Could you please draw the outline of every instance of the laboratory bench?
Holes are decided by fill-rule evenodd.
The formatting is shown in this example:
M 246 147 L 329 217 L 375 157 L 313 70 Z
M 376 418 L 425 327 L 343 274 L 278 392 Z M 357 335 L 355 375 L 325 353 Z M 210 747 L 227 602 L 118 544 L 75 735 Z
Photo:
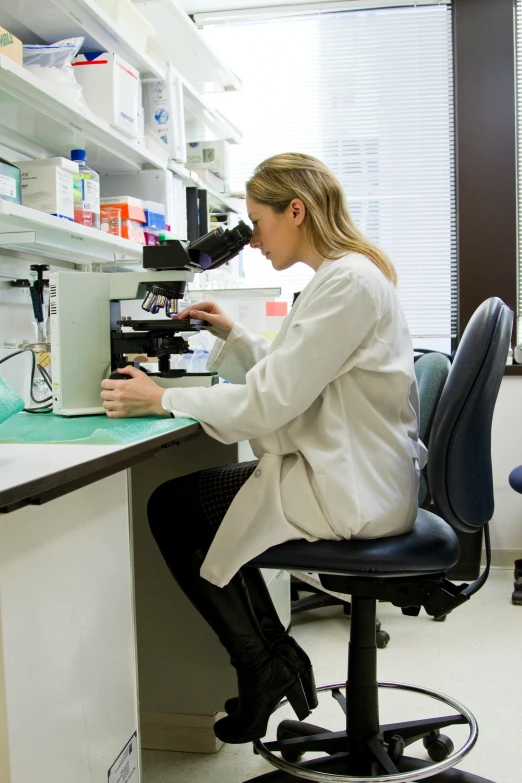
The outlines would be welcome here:
M 157 419 L 140 435 L 136 430 L 119 442 L 106 432 L 111 421 L 105 417 L 83 417 L 91 432 L 75 442 L 38 442 L 37 433 L 51 426 L 45 416 L 32 416 L 32 436 L 23 442 L 12 429 L 28 420 L 14 417 L 0 427 L 0 554 L 0 783 L 25 783 L 36 778 L 42 783 L 141 782 L 140 747 L 214 753 L 220 746 L 211 729 L 226 698 L 235 694 L 235 679 L 227 655 L 208 626 L 188 602 L 167 569 L 149 529 L 145 508 L 152 491 L 166 480 L 212 466 L 238 461 L 238 445 L 226 446 L 207 436 L 195 420 Z M 165 512 L 166 522 L 186 524 L 187 509 L 177 509 L 175 496 Z

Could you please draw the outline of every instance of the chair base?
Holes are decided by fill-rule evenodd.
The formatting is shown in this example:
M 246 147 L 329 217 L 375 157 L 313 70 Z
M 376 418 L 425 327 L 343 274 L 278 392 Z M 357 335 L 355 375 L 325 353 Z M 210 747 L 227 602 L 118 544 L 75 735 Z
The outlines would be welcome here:
M 343 781 L 342 772 L 345 760 L 334 757 L 328 757 L 307 762 L 300 766 L 300 779 L 313 779 L 305 776 L 307 771 L 318 770 L 322 773 L 324 782 Z M 457 769 L 450 769 L 440 773 L 436 773 L 428 778 L 423 778 L 430 783 L 494 783 L 494 781 Z M 295 774 L 289 774 L 279 770 L 249 779 L 246 783 L 295 783 L 296 779 Z M 428 763 L 404 756 L 399 766 L 400 772 L 396 781 L 402 781 L 401 772 L 407 772 L 413 770 L 422 770 Z M 371 781 L 371 778 L 358 778 L 359 781 Z
M 459 778 L 445 775 L 473 748 L 478 736 L 478 727 L 475 718 L 467 708 L 452 698 L 428 689 L 410 685 L 382 682 L 378 687 L 399 689 L 422 694 L 446 704 L 456 710 L 456 714 L 447 716 L 380 726 L 376 735 L 370 739 L 358 758 L 349 750 L 350 742 L 347 731 L 333 732 L 318 726 L 296 721 L 284 721 L 278 728 L 278 739 L 274 742 L 265 743 L 260 740 L 254 742 L 255 749 L 267 761 L 280 769 L 282 773 L 271 773 L 252 780 L 259 781 L 283 781 L 296 777 L 321 783 L 368 783 L 404 783 L 423 780 L 462 783 L 492 783 L 476 776 L 461 777 L 468 774 L 458 771 Z M 440 734 L 440 729 L 457 724 L 468 724 L 469 737 L 458 751 L 452 752 L 452 742 Z M 405 747 L 423 738 L 431 757 L 436 759 L 435 764 L 404 756 Z M 346 700 L 340 689 L 346 685 L 341 683 L 322 686 L 317 691 L 330 691 L 346 714 Z M 328 757 L 301 764 L 296 763 L 305 752 L 325 752 Z M 273 751 L 279 751 L 282 757 L 276 756 Z M 374 760 L 368 766 L 368 757 Z M 284 699 L 279 706 L 286 704 Z

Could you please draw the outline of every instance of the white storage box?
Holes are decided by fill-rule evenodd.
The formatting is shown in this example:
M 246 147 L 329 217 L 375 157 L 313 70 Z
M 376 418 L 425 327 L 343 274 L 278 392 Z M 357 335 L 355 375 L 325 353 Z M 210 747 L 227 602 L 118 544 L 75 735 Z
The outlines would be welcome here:
M 143 84 L 144 123 L 146 139 L 146 144 L 152 151 L 164 155 L 166 150 L 169 158 L 184 164 L 186 158 L 186 144 L 182 84 L 181 79 L 174 69 L 168 67 L 165 81 L 157 81 Z
M 228 141 L 220 140 L 221 141 L 193 142 L 187 144 L 187 161 L 186 166 L 190 169 L 205 169 L 228 182 L 230 178 L 230 166 L 229 145 Z
M 22 204 L 26 206 L 48 214 L 74 221 L 74 202 L 73 175 L 78 173 L 78 163 L 60 157 L 58 158 L 42 159 L 23 161 L 17 164 L 22 173 Z
M 121 37 L 127 40 L 135 49 L 142 50 L 146 49 L 148 39 L 156 34 L 156 29 L 134 5 L 130 0 L 95 0 L 96 4 L 111 17 L 116 24 Z
M 76 79 L 83 89 L 83 96 L 88 107 L 96 115 L 125 134 L 134 138 L 139 137 L 139 72 L 116 54 L 108 53 L 78 55 L 72 63 Z

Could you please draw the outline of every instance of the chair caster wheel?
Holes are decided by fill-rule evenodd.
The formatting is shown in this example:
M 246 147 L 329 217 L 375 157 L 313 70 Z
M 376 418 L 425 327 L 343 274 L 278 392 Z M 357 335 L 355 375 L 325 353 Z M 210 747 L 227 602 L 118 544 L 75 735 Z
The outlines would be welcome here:
M 444 761 L 454 750 L 454 745 L 452 741 L 448 736 L 441 734 L 437 731 L 432 732 L 423 739 L 423 743 L 431 759 L 436 762 Z
M 294 738 L 300 735 L 287 727 L 290 723 L 290 721 L 284 721 L 277 727 L 277 741 Z M 296 750 L 287 749 L 280 751 L 283 759 L 289 763 L 298 763 L 304 755 L 304 752 Z
M 435 622 L 445 622 L 447 617 L 447 615 L 445 615 L 439 618 L 433 618 Z
M 396 765 L 399 763 L 403 756 L 405 748 L 405 742 L 402 736 L 398 735 L 393 735 L 390 740 L 388 744 L 388 755 L 393 763 Z
M 376 634 L 376 644 L 379 649 L 385 648 L 390 640 L 390 636 L 387 632 L 383 630 L 379 630 Z

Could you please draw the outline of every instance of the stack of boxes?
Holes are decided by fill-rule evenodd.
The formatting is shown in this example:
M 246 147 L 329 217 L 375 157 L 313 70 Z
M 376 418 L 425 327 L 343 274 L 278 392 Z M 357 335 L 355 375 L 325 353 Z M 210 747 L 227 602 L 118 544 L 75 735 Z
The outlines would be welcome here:
M 102 230 L 118 235 L 143 245 L 154 245 L 159 244 L 159 232 L 166 229 L 165 206 L 157 202 L 145 201 L 129 196 L 115 196 L 101 199 L 101 216 Z M 114 219 L 116 211 L 119 211 L 119 221 Z M 119 223 L 119 234 L 116 229 Z

